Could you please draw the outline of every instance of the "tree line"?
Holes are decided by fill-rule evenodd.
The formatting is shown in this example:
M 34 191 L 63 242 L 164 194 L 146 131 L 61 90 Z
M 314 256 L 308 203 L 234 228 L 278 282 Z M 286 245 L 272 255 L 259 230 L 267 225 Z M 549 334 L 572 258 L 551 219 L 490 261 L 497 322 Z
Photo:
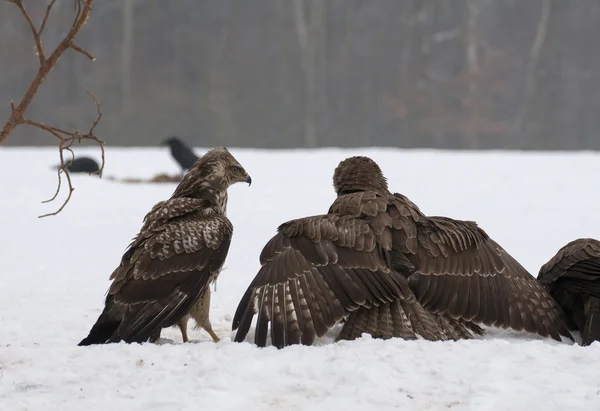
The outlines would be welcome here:
M 595 40 L 600 37 L 600 3 L 594 0 L 565 1 L 561 0 L 252 0 L 105 0 L 95 3 L 88 22 L 78 37 L 78 43 L 97 58 L 93 64 L 69 49 L 45 82 L 27 115 L 63 128 L 89 127 L 97 114 L 80 84 L 102 100 L 103 118 L 95 132 L 109 145 L 155 145 L 168 136 L 176 134 L 196 146 L 226 146 L 277 148 L 337 146 L 384 146 L 484 149 L 600 149 L 600 80 L 600 53 L 596 52 Z M 10 99 L 19 101 L 38 68 L 29 28 L 10 2 L 0 2 L 0 119 L 10 116 Z M 60 41 L 73 22 L 73 1 L 58 0 L 43 36 L 44 45 L 51 47 Z M 6 145 L 42 145 L 54 143 L 48 135 L 35 129 L 19 128 Z M 47 3 L 39 1 L 24 1 L 34 20 L 42 20 Z

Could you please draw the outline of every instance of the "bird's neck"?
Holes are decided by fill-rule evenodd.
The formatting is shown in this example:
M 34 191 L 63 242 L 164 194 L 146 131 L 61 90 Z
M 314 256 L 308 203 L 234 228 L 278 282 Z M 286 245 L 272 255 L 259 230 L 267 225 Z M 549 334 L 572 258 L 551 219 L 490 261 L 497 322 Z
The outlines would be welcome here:
M 193 197 L 206 201 L 208 207 L 215 210 L 219 214 L 226 216 L 226 211 L 228 199 L 228 195 L 227 190 L 216 190 L 205 188 L 195 193 L 194 193 Z
M 386 180 L 381 176 L 364 175 L 358 174 L 342 182 L 339 187 L 338 195 L 342 195 L 365 191 L 373 191 L 383 195 L 389 194 Z
M 228 195 L 227 190 L 225 190 L 217 195 L 216 198 L 216 202 L 218 209 L 223 216 L 227 216 L 226 209 L 227 209 Z

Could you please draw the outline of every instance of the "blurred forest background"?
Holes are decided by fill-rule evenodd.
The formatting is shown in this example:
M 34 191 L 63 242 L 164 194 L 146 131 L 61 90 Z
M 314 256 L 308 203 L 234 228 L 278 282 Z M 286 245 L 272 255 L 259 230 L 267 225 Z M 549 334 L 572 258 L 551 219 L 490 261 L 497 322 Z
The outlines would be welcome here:
M 98 59 L 93 63 L 70 49 L 42 87 L 26 117 L 62 127 L 88 129 L 96 115 L 94 104 L 78 84 L 84 85 L 103 102 L 104 116 L 95 133 L 110 145 L 156 145 L 167 136 L 178 135 L 195 146 L 279 147 L 378 146 L 489 149 L 600 149 L 600 49 L 600 0 L 587 0 L 100 0 L 95 3 L 90 19 L 76 41 Z M 14 4 L 0 0 L 0 123 L 9 117 L 9 100 L 19 101 L 38 68 L 31 32 Z M 68 30 L 73 18 L 73 0 L 58 0 L 44 35 L 45 48 L 54 47 Z M 7 145 L 40 145 L 57 144 L 51 135 L 22 125 L 7 139 Z M 37 23 L 41 21 L 47 2 L 39 0 L 24 1 Z

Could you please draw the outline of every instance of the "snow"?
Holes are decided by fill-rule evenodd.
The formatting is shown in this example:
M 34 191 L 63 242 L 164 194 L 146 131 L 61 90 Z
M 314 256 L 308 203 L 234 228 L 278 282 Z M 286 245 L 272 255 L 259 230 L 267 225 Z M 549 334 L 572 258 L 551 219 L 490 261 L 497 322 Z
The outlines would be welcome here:
M 177 328 L 162 331 L 173 343 L 77 347 L 101 311 L 109 276 L 153 204 L 171 195 L 174 184 L 125 184 L 80 174 L 73 177 L 75 189 L 71 202 L 60 215 L 38 220 L 37 215 L 56 210 L 60 203 L 40 204 L 54 193 L 57 176 L 49 168 L 58 159 L 55 148 L 0 148 L 0 261 L 0 410 L 267 410 L 446 410 L 593 410 L 600 404 L 600 343 L 585 347 L 517 333 L 493 331 L 481 340 L 442 342 L 362 339 L 334 344 L 331 337 L 322 339 L 316 347 L 258 348 L 249 343 L 232 343 L 231 318 L 239 300 L 258 268 L 258 255 L 279 224 L 290 219 L 325 212 L 335 196 L 330 182 L 334 167 L 345 157 L 359 154 L 371 156 L 381 165 L 393 190 L 405 194 L 428 214 L 475 220 L 533 274 L 565 243 L 579 237 L 599 237 L 597 178 L 600 173 L 599 153 L 539 153 L 414 151 L 385 149 L 266 151 L 239 149 L 230 150 L 253 177 L 252 187 L 240 183 L 230 189 L 228 215 L 234 225 L 234 237 L 226 264 L 212 299 L 211 321 L 222 342 L 214 343 L 205 331 L 188 330 L 197 343 L 183 344 Z M 148 177 L 161 172 L 178 172 L 166 149 L 108 148 L 105 176 Z M 77 152 L 98 157 L 97 150 L 80 148 Z

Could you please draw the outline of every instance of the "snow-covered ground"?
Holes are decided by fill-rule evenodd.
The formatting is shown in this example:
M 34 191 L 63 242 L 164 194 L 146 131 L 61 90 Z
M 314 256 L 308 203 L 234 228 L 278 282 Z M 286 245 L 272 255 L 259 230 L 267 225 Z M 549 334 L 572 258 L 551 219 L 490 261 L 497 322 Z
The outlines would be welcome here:
M 230 150 L 254 178 L 251 188 L 242 183 L 231 188 L 228 215 L 235 227 L 229 255 L 212 300 L 212 323 L 222 342 L 214 344 L 204 331 L 189 330 L 196 343 L 182 344 L 178 329 L 164 330 L 162 335 L 176 344 L 76 347 L 99 315 L 110 275 L 152 204 L 171 195 L 174 184 L 124 184 L 85 175 L 73 176 L 75 191 L 68 207 L 59 215 L 38 220 L 37 215 L 54 210 L 60 203 L 40 204 L 54 193 L 57 175 L 48 168 L 58 159 L 56 149 L 0 148 L 0 411 L 43 410 L 359 410 L 600 410 L 600 343 L 585 348 L 510 332 L 493 332 L 480 341 L 439 342 L 363 339 L 335 344 L 327 338 L 317 346 L 259 349 L 248 343 L 231 343 L 231 319 L 238 301 L 258 268 L 258 255 L 281 221 L 325 212 L 334 197 L 331 180 L 334 167 L 347 155 L 369 155 L 381 165 L 392 189 L 408 196 L 428 214 L 475 220 L 534 274 L 565 243 L 578 237 L 600 237 L 598 178 L 600 174 L 600 154 L 486 153 L 372 149 L 297 151 Z M 127 149 L 107 149 L 106 176 L 143 177 L 179 170 L 165 149 Z M 78 154 L 99 154 L 93 149 L 78 149 Z

